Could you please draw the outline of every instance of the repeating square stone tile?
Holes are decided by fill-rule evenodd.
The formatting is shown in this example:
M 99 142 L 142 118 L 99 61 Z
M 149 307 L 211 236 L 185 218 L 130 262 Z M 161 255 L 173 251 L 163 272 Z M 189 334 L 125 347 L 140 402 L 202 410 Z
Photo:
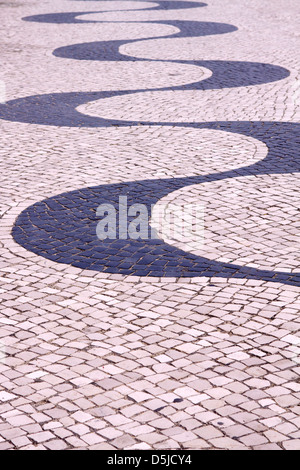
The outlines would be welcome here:
M 64 450 L 68 447 L 66 443 L 64 441 L 60 440 L 53 440 L 46 443 L 45 442 L 45 447 L 49 449 L 50 450 L 56 450 L 56 451 L 60 450 Z
M 236 441 L 227 437 L 218 437 L 220 438 L 211 439 L 210 441 L 212 445 L 216 448 L 226 450 L 242 450 L 246 448 L 243 444 Z
M 267 438 L 262 435 L 256 434 L 258 433 L 254 433 L 240 438 L 240 441 L 246 445 L 247 446 L 251 447 L 267 444 L 268 442 Z
M 292 440 L 288 440 L 283 442 L 283 444 L 282 444 L 285 450 L 299 450 L 300 448 L 300 441 L 299 439 L 296 439 Z
M 45 432 L 41 432 L 34 434 L 29 435 L 30 439 L 38 443 L 40 443 L 48 441 L 51 439 L 55 438 L 55 435 L 48 431 L 43 431 Z
M 211 425 L 208 426 L 200 427 L 194 430 L 193 432 L 206 441 L 215 438 L 219 437 L 223 437 L 223 433 L 221 432 L 213 426 Z
M 284 441 L 285 439 L 285 435 L 281 434 L 274 430 L 268 430 L 270 431 L 266 431 L 264 434 L 268 440 L 272 443 L 280 443 Z

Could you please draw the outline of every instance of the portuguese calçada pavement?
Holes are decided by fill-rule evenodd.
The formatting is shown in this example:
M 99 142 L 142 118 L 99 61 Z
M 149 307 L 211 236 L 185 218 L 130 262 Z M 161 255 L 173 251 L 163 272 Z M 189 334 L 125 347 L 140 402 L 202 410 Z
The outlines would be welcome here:
M 300 450 L 300 266 L 299 234 L 300 102 L 299 39 L 300 7 L 298 0 L 209 0 L 205 1 L 83 0 L 8 0 L 0 3 L 2 25 L 0 71 L 1 181 L 0 218 L 0 449 L 103 449 Z M 203 209 L 203 241 L 199 243 L 166 232 L 166 220 L 150 218 L 158 237 L 117 237 L 98 239 L 99 207 L 117 207 L 120 199 L 126 197 L 127 210 L 138 204 L 150 214 L 152 208 L 197 205 Z

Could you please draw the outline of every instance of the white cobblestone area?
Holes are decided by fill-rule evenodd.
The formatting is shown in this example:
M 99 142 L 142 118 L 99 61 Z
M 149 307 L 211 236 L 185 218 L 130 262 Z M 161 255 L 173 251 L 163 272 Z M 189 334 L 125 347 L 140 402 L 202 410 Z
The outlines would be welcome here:
M 2 19 L 0 72 L 1 180 L 0 211 L 0 449 L 203 449 L 300 450 L 300 346 L 299 219 L 299 123 L 300 116 L 299 35 L 300 6 L 298 0 L 207 0 L 207 6 L 181 2 L 33 0 L 0 1 L 0 14 Z M 17 217 L 32 205 L 64 193 L 104 185 L 117 185 L 135 181 L 201 177 L 233 172 L 228 178 L 197 181 L 165 195 L 167 202 L 206 203 L 206 244 L 195 252 L 173 238 L 169 246 L 206 258 L 208 262 L 233 264 L 239 269 L 251 269 L 251 276 L 171 276 L 136 275 L 80 268 L 67 263 L 57 262 L 18 243 L 11 233 Z M 197 36 L 197 25 L 192 26 L 193 34 L 180 34 L 182 22 L 218 23 L 235 27 L 230 31 Z M 226 77 L 226 68 L 231 62 L 269 64 L 265 77 L 261 78 L 259 66 Z M 76 106 L 78 113 L 64 106 L 66 93 L 96 94 Z M 235 132 L 230 123 L 251 122 L 259 134 Z M 56 96 L 57 108 L 43 107 L 42 95 Z M 225 75 L 212 71 L 222 63 Z M 93 55 L 79 58 L 83 49 Z M 74 46 L 95 43 L 88 49 Z M 41 14 L 40 20 L 23 20 Z M 254 272 L 268 272 L 268 278 Z

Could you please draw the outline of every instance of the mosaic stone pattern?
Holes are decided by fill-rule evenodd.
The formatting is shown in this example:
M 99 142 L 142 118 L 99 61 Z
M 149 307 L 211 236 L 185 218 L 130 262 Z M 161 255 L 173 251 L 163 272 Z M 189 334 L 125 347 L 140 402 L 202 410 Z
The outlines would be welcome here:
M 214 0 L 204 3 L 189 1 L 129 1 L 47 0 L 23 4 L 13 1 L 0 5 L 6 17 L 2 54 L 1 94 L 6 93 L 0 100 L 2 193 L 0 200 L 1 231 L 0 248 L 0 449 L 300 449 L 299 416 L 300 335 L 299 330 L 300 291 L 299 252 L 299 39 L 296 32 L 300 14 L 294 1 Z M 105 202 L 116 205 L 120 195 L 128 197 L 128 204 L 143 203 L 148 208 L 164 203 L 205 203 L 205 246 L 195 251 L 176 239 L 165 241 L 162 227 L 158 227 L 159 240 L 97 239 L 97 207 Z

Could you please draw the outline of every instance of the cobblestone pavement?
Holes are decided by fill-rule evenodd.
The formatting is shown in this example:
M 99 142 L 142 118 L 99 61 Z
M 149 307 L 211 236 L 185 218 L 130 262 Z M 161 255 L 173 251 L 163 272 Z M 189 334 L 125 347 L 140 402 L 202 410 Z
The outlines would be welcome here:
M 2 25 L 0 84 L 1 151 L 0 328 L 0 449 L 300 449 L 300 367 L 299 176 L 300 81 L 299 66 L 299 2 L 295 0 L 207 0 L 207 4 L 191 1 L 139 1 L 13 0 L 0 3 Z M 204 244 L 195 246 L 175 235 L 169 239 L 165 232 L 166 221 L 152 220 L 160 240 L 98 240 L 96 208 L 102 203 L 117 203 L 119 196 L 127 195 L 129 204 L 142 203 L 149 206 L 204 204 Z

